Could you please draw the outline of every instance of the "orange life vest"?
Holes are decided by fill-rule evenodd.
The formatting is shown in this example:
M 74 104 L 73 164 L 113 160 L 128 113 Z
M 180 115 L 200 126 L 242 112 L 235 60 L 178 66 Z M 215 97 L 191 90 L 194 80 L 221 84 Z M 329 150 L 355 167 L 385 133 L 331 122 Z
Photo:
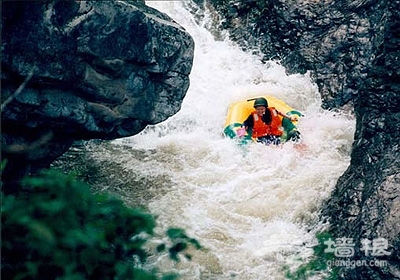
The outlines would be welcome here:
M 266 109 L 268 109 L 271 115 L 272 119 L 271 123 L 269 125 L 264 123 L 261 117 L 257 115 L 256 111 L 252 112 L 253 117 L 254 121 L 254 126 L 252 132 L 252 137 L 256 138 L 269 135 L 281 136 L 283 134 L 283 130 L 281 118 L 278 115 L 278 113 L 274 107 L 269 107 Z

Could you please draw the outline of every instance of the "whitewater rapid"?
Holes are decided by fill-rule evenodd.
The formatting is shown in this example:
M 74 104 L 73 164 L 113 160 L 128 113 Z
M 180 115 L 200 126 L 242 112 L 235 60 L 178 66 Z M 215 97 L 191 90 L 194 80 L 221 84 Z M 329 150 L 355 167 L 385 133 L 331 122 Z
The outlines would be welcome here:
M 356 123 L 351 116 L 322 110 L 320 97 L 315 86 L 308 75 L 286 75 L 285 69 L 276 62 L 261 63 L 257 56 L 244 52 L 227 39 L 217 42 L 206 28 L 210 24 L 207 12 L 199 24 L 186 9 L 184 1 L 147 1 L 148 5 L 166 13 L 180 24 L 191 34 L 195 41 L 194 65 L 190 77 L 190 87 L 178 113 L 164 122 L 147 128 L 139 135 L 113 141 L 104 148 L 94 152 L 93 158 L 111 166 L 115 163 L 125 173 L 124 177 L 117 178 L 122 185 L 130 186 L 123 191 L 126 201 L 140 204 L 157 217 L 158 226 L 157 231 L 161 233 L 170 227 L 182 227 L 205 247 L 205 251 L 192 251 L 193 261 L 171 262 L 167 256 L 149 259 L 152 264 L 164 271 L 177 271 L 185 279 L 284 279 L 283 265 L 294 267 L 300 263 L 298 259 L 310 256 L 309 246 L 319 225 L 318 214 L 321 204 L 329 195 L 339 177 L 349 165 L 349 156 Z M 292 107 L 303 112 L 305 116 L 299 124 L 303 142 L 309 149 L 299 150 L 289 143 L 280 148 L 253 145 L 244 150 L 231 140 L 222 137 L 225 114 L 230 103 L 261 94 L 270 94 L 282 99 Z M 104 190 L 112 187 L 104 186 Z

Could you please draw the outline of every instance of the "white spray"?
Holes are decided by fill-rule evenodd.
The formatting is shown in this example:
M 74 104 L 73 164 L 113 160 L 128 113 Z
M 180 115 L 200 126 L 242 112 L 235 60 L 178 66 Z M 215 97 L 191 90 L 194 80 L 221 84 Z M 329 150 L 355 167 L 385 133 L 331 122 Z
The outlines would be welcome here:
M 117 161 L 127 170 L 149 182 L 148 191 L 153 193 L 152 198 L 145 202 L 149 210 L 156 215 L 160 232 L 172 226 L 183 228 L 203 245 L 208 251 L 192 252 L 193 260 L 174 263 L 167 256 L 152 260 L 152 265 L 156 265 L 164 271 L 178 271 L 184 279 L 283 279 L 282 267 L 296 265 L 296 258 L 309 256 L 310 251 L 302 244 L 311 240 L 321 204 L 329 195 L 339 177 L 348 166 L 355 123 L 351 117 L 320 110 L 321 101 L 315 86 L 307 75 L 285 75 L 285 69 L 275 62 L 262 64 L 257 57 L 243 51 L 228 40 L 216 41 L 206 29 L 196 23 L 193 17 L 183 6 L 183 1 L 147 1 L 148 5 L 166 13 L 183 26 L 193 37 L 196 45 L 193 69 L 190 76 L 191 84 L 180 110 L 177 114 L 160 124 L 150 127 L 140 134 L 133 137 L 113 141 L 114 150 L 124 147 L 117 159 L 110 151 L 109 160 Z M 299 152 L 290 142 L 281 148 L 253 144 L 245 151 L 236 145 L 234 141 L 222 137 L 225 114 L 230 103 L 262 94 L 273 95 L 306 114 L 298 126 L 307 149 Z M 132 153 L 126 152 L 126 147 L 130 147 Z M 146 156 L 137 157 L 138 152 Z M 132 196 L 142 194 L 133 192 Z

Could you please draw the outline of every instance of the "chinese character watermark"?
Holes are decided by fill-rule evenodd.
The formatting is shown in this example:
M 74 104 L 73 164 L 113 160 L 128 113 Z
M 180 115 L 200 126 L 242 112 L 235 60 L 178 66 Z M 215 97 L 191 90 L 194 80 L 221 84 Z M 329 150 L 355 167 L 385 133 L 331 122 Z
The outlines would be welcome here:
M 354 256 L 355 252 L 355 247 L 356 245 L 352 238 L 341 237 L 343 238 L 337 238 L 333 240 L 330 238 L 322 243 L 328 247 L 323 251 L 326 253 L 333 253 L 335 257 L 340 258 L 347 258 L 345 259 L 329 260 L 328 263 L 329 266 L 344 266 L 353 268 L 357 266 L 378 266 L 382 267 L 387 265 L 387 261 L 385 260 L 374 259 L 370 260 L 354 260 L 348 259 Z M 376 238 L 371 240 L 367 239 L 363 239 L 359 242 L 361 243 L 360 251 L 363 251 L 366 257 L 382 257 L 387 256 L 392 254 L 388 250 L 389 246 L 388 241 L 384 238 Z
M 364 252 L 366 256 L 372 255 L 370 256 L 386 256 L 391 254 L 390 252 L 386 251 L 388 248 L 388 242 L 386 239 L 382 238 L 377 238 L 372 240 L 366 239 L 362 239 L 361 241 L 362 247 L 359 249 Z
M 333 252 L 336 257 L 350 257 L 354 256 L 354 249 L 355 243 L 353 243 L 353 239 L 351 238 L 336 238 L 336 242 L 335 242 L 330 238 L 326 241 L 323 243 L 329 247 L 323 251 L 326 253 L 330 253 Z

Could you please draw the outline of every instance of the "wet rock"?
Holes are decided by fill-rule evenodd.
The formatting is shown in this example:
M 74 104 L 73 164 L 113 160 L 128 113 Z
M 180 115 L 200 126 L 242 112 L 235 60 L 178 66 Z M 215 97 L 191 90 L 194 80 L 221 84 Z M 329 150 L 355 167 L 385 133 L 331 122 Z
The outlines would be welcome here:
M 189 86 L 189 75 L 193 62 L 194 43 L 191 37 L 185 30 L 166 15 L 144 5 L 143 1 L 55 1 L 5 1 L 2 5 L 2 152 L 4 157 L 9 159 L 8 167 L 14 170 L 36 168 L 39 162 L 41 167 L 47 165 L 66 150 L 73 141 L 84 139 L 113 139 L 137 134 L 149 124 L 155 124 L 163 121 L 177 112 Z M 21 92 L 16 91 L 25 80 L 26 85 Z M 47 152 L 50 146 L 52 153 Z
M 212 4 L 222 16 L 220 27 L 227 29 L 230 37 L 245 49 L 260 54 L 264 60 L 279 60 L 287 69 L 288 73 L 304 73 L 311 70 L 312 77 L 318 86 L 324 103 L 324 108 L 332 109 L 341 108 L 348 103 L 352 104 L 357 94 L 362 86 L 375 51 L 374 46 L 370 43 L 376 35 L 377 29 L 374 25 L 383 17 L 385 9 L 383 1 L 334 1 L 330 0 L 320 1 L 299 1 L 291 2 L 278 0 L 274 1 L 244 1 L 240 3 L 234 0 L 224 1 L 208 0 L 204 2 Z
M 336 236 L 353 238 L 358 242 L 363 239 L 374 240 L 382 238 L 387 242 L 384 247 L 387 254 L 375 256 L 368 255 L 365 251 L 360 251 L 360 247 L 356 248 L 354 259 L 369 261 L 380 260 L 387 262 L 384 266 L 367 266 L 344 270 L 343 274 L 345 279 L 400 279 L 399 263 L 400 259 L 400 170 L 400 124 L 400 95 L 398 66 L 400 43 L 400 17 L 398 11 L 399 1 L 389 2 L 385 9 L 384 20 L 374 25 L 382 32 L 377 34 L 371 42 L 375 51 L 362 90 L 355 100 L 355 108 L 357 120 L 357 128 L 351 156 L 351 164 L 349 168 L 340 179 L 330 199 L 324 208 L 323 214 L 330 217 L 331 230 Z
M 209 0 L 222 15 L 223 20 L 221 24 L 230 31 L 230 37 L 247 49 L 259 49 L 265 60 L 279 58 L 290 72 L 301 72 L 310 71 L 324 101 L 324 108 L 333 109 L 342 109 L 345 104 L 353 106 L 356 117 L 356 132 L 351 155 L 351 163 L 347 171 L 341 176 L 330 198 L 323 207 L 323 214 L 330 222 L 331 226 L 330 230 L 335 238 L 352 238 L 355 243 L 355 254 L 349 260 L 364 261 L 367 265 L 352 267 L 341 267 L 339 274 L 341 279 L 400 279 L 400 148 L 400 79 L 399 75 L 400 47 L 400 1 L 373 1 L 369 0 L 349 1 L 279 1 L 249 1 L 241 6 L 234 6 L 234 1 L 219 1 Z M 362 250 L 361 240 L 371 240 L 371 245 L 382 250 L 379 254 L 371 255 L 372 251 Z M 239 17 L 233 18 L 232 7 L 236 9 Z M 378 266 L 370 261 L 383 261 L 384 265 Z M 374 245 L 373 240 L 386 241 Z

